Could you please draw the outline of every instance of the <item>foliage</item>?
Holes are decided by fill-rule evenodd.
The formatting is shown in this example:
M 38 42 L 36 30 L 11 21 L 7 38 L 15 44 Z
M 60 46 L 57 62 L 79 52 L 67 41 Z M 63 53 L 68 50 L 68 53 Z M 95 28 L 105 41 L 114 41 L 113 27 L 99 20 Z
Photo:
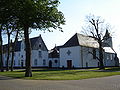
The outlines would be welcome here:
M 2 24 L 4 21 L 5 25 L 5 29 L 6 28 L 10 31 L 12 26 L 13 29 L 14 25 L 22 28 L 24 32 L 25 43 L 26 49 L 26 71 L 25 76 L 30 77 L 32 76 L 31 67 L 31 47 L 29 39 L 29 30 L 30 28 L 34 29 L 45 30 L 52 31 L 48 28 L 59 29 L 61 32 L 62 30 L 62 29 L 60 25 L 65 23 L 65 21 L 64 16 L 62 12 L 58 11 L 57 6 L 58 6 L 60 2 L 57 0 L 3 0 L 5 1 L 0 0 L 1 10 L 2 14 L 0 14 L 1 18 L 3 15 L 3 20 L 1 20 Z
M 64 16 L 62 12 L 58 11 L 57 6 L 58 6 L 60 2 L 57 0 L 14 0 L 12 4 L 13 4 L 14 7 L 12 7 L 13 15 L 16 16 L 20 23 L 23 28 L 26 23 L 30 26 L 28 27 L 30 27 L 34 29 L 39 28 L 41 30 L 50 30 L 49 27 L 51 27 L 55 29 L 57 28 L 61 29 L 60 24 L 64 24 L 65 20 L 64 21 Z

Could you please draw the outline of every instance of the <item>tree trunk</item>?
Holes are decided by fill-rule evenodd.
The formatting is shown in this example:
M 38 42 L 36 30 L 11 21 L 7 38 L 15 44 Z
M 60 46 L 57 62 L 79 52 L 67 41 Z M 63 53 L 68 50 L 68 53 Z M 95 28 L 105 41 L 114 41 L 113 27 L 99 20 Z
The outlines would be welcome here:
M 14 43 L 12 43 L 12 53 L 11 66 L 11 71 L 13 71 L 13 66 L 14 60 L 14 56 L 15 52 L 14 54 L 16 45 L 18 35 L 18 31 L 17 31 Z
M 2 38 L 2 30 L 0 28 L 0 68 L 1 72 L 4 72 L 3 63 L 3 59 L 2 56 L 3 58 L 3 54 L 2 43 L 3 43 Z
M 7 31 L 8 37 L 8 43 L 7 50 L 8 48 L 7 53 L 8 53 L 7 58 L 6 71 L 9 71 L 9 62 L 10 50 L 10 36 L 9 31 Z
M 102 43 L 103 42 L 99 41 L 99 57 L 100 61 L 99 59 L 100 63 L 99 69 L 102 70 L 100 69 L 105 69 L 103 61 L 103 52 Z
M 24 32 L 25 44 L 26 58 L 26 68 L 25 77 L 32 77 L 31 63 L 31 44 L 29 38 L 29 29 L 28 25 L 25 25 L 24 28 Z

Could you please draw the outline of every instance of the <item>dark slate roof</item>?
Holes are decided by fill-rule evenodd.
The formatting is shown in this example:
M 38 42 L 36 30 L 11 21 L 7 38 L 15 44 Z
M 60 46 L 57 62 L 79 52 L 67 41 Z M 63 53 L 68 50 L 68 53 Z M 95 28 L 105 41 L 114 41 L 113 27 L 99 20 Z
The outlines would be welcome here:
M 34 50 L 38 49 L 38 46 L 34 46 L 34 45 L 38 45 L 40 41 L 40 43 L 44 46 L 40 48 L 42 49 L 40 50 L 47 51 L 45 50 L 49 51 L 48 50 L 41 36 L 41 35 L 37 37 L 35 37 L 30 39 L 32 51 L 34 48 Z
M 15 48 L 15 52 L 20 51 L 21 41 L 17 41 L 16 44 Z M 3 45 L 3 53 L 7 52 L 8 46 L 8 44 L 4 44 L 6 45 Z
M 107 29 L 106 32 L 103 38 L 106 39 L 110 38 L 111 37 L 109 31 Z
M 31 46 L 32 50 L 34 46 L 37 41 L 38 41 L 39 37 L 40 37 L 41 37 L 42 42 L 44 45 L 46 50 L 48 50 L 43 40 L 42 39 L 42 38 L 43 37 L 39 36 L 38 37 L 30 38 Z M 23 41 L 17 41 L 15 49 L 15 53 L 16 51 L 20 51 L 21 47 L 21 42 Z M 4 45 L 3 46 L 3 52 L 7 52 L 8 45 L 6 44 Z
M 78 40 L 77 33 L 67 41 L 63 46 L 64 47 L 65 47 L 78 46 L 79 46 L 79 41 Z
M 80 34 L 77 33 L 67 41 L 62 47 L 67 47 L 78 46 L 82 46 L 91 47 L 98 48 L 99 46 L 98 42 L 95 40 L 95 38 L 88 36 L 87 36 Z
M 40 37 L 33 37 L 35 38 L 30 38 L 31 46 L 32 48 L 36 42 L 39 38 Z
M 59 58 L 59 48 L 57 47 L 55 47 L 49 51 L 49 58 Z

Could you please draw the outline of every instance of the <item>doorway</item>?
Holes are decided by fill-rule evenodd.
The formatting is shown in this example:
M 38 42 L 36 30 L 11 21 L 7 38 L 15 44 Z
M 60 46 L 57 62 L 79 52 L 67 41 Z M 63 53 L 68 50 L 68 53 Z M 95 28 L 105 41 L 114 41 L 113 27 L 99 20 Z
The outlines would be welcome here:
M 52 68 L 52 61 L 50 59 L 49 64 L 49 68 Z
M 67 60 L 67 68 L 70 69 L 72 68 L 72 60 Z
M 21 60 L 21 68 L 23 68 L 23 60 Z

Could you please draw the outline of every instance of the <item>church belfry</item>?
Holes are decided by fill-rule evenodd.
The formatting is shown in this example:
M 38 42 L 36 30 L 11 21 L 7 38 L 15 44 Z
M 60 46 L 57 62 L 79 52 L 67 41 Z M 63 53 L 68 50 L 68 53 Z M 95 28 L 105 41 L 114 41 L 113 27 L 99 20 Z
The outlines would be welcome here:
M 113 47 L 112 42 L 112 38 L 108 30 L 106 28 L 106 32 L 103 38 L 104 39 L 103 44 L 104 47 Z

